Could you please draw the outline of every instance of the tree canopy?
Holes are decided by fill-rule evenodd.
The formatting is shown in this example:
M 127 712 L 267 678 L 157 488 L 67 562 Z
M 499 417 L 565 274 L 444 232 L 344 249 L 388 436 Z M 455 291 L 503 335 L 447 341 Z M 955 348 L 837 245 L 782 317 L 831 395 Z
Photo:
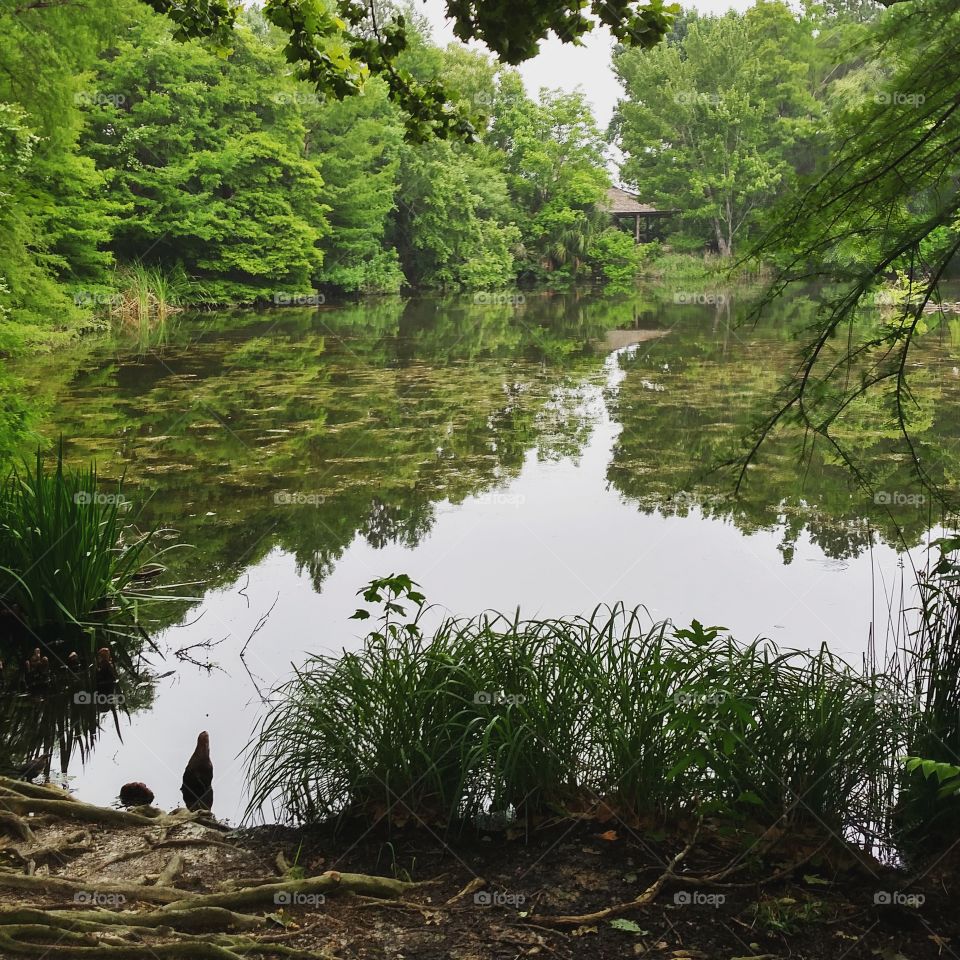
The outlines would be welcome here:
M 287 60 L 296 66 L 298 77 L 315 85 L 318 91 L 341 98 L 361 92 L 370 76 L 384 80 L 392 100 L 402 108 L 407 135 L 414 140 L 451 137 L 472 138 L 474 129 L 469 112 L 457 108 L 449 91 L 438 78 L 420 79 L 402 63 L 401 55 L 410 46 L 407 16 L 375 0 L 337 0 L 265 0 L 263 15 L 288 37 L 283 50 Z M 652 46 L 663 37 L 679 7 L 660 0 L 586 0 L 574 3 L 539 0 L 518 4 L 510 0 L 448 0 L 445 8 L 460 41 L 480 40 L 504 63 L 515 65 L 537 54 L 540 42 L 552 33 L 565 42 L 575 43 L 602 23 L 618 40 L 631 45 Z M 154 9 L 175 21 L 179 38 L 207 36 L 226 50 L 232 42 L 231 30 L 240 17 L 240 5 L 229 0 L 147 0 Z

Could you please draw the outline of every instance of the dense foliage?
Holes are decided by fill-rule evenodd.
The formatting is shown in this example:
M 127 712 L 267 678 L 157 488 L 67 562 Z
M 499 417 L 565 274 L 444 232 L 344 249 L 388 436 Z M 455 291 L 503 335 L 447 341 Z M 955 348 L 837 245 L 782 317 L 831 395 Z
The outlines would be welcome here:
M 757 211 L 767 209 L 775 197 L 793 184 L 799 166 L 805 162 L 821 103 L 814 97 L 815 52 L 811 21 L 781 4 L 762 1 L 742 14 L 731 12 L 719 18 L 690 17 L 668 41 L 651 51 L 625 50 L 616 57 L 616 69 L 627 94 L 619 108 L 616 123 L 620 144 L 625 153 L 624 176 L 638 185 L 642 193 L 667 206 L 681 209 L 684 222 L 698 242 L 708 239 L 720 254 L 730 255 L 737 240 L 757 222 Z
M 454 137 L 472 139 L 475 133 L 470 111 L 450 101 L 450 90 L 439 77 L 422 78 L 409 69 L 402 56 L 411 43 L 406 16 L 390 4 L 374 0 L 341 0 L 332 4 L 315 0 L 266 0 L 263 15 L 285 35 L 284 56 L 301 78 L 310 82 L 319 92 L 340 97 L 364 92 L 369 75 L 383 80 L 392 101 L 402 109 L 407 138 L 413 142 Z M 516 64 L 537 54 L 540 41 L 552 33 L 565 42 L 576 42 L 602 24 L 621 42 L 640 47 L 657 44 L 669 27 L 678 7 L 663 0 L 593 0 L 573 3 L 539 0 L 518 5 L 508 0 L 447 0 L 446 16 L 453 21 L 455 35 L 463 41 L 480 40 L 504 63 Z M 146 0 L 156 10 L 169 16 L 176 25 L 177 38 L 205 37 L 227 50 L 242 6 L 232 0 Z
M 524 276 L 564 283 L 577 279 L 632 280 L 638 253 L 608 239 L 596 242 L 607 222 L 594 211 L 610 182 L 602 139 L 583 96 L 546 91 L 531 101 L 514 72 L 500 67 L 488 56 L 434 46 L 417 23 L 398 62 L 419 82 L 442 75 L 459 108 L 486 116 L 474 142 L 456 138 L 415 143 L 405 136 L 405 118 L 385 81 L 368 80 L 361 96 L 330 99 L 290 72 L 282 32 L 256 11 L 245 15 L 231 29 L 229 52 L 208 41 L 183 38 L 170 21 L 132 0 L 116 0 L 100 10 L 3 7 L 0 87 L 0 351 L 49 334 L 52 323 L 66 330 L 107 312 L 133 276 L 186 277 L 190 284 L 181 301 L 297 303 L 319 291 L 343 295 L 428 287 L 490 289 L 507 286 Z M 59 49 L 55 61 L 40 55 L 48 46 Z
M 434 45 L 423 22 L 409 14 L 380 70 L 361 47 L 336 52 L 336 30 L 351 30 L 371 11 L 358 8 L 326 38 L 330 75 L 325 81 L 291 50 L 291 25 L 310 5 L 279 1 L 240 15 L 228 3 L 144 4 L 134 0 L 111 0 L 97 8 L 0 4 L 0 351 L 92 323 L 141 266 L 187 280 L 181 301 L 294 303 L 318 295 L 370 294 L 412 288 L 494 289 L 519 282 L 631 284 L 646 255 L 600 209 L 611 180 L 603 137 L 582 94 L 546 90 L 529 97 L 516 72 L 483 53 Z M 618 18 L 615 36 L 638 42 L 618 48 L 613 64 L 625 90 L 609 134 L 623 153 L 622 175 L 645 200 L 681 211 L 669 238 L 675 247 L 731 253 L 772 226 L 776 199 L 830 168 L 832 144 L 843 144 L 884 76 L 896 70 L 909 79 L 909 38 L 898 39 L 893 52 L 862 47 L 866 38 L 887 36 L 876 4 L 846 2 L 794 10 L 783 3 L 763 0 L 748 11 L 716 17 L 682 14 L 659 46 L 641 28 L 647 15 L 627 5 L 602 4 L 601 19 Z M 463 36 L 482 36 L 507 63 L 529 56 L 536 38 L 551 27 L 569 41 L 588 27 L 588 20 L 560 24 L 533 7 L 508 24 L 491 4 L 450 5 Z M 441 78 L 446 117 L 473 117 L 470 135 L 412 136 L 411 123 L 437 133 L 434 104 L 410 102 L 411 90 L 437 97 Z M 944 211 L 923 249 L 950 243 Z M 371 68 L 357 88 L 345 81 L 354 60 Z M 930 110 L 894 111 L 902 121 L 922 125 Z M 847 240 L 837 248 L 856 259 L 870 254 Z M 368 39 L 389 46 L 384 20 Z M 650 30 L 666 30 L 669 20 L 652 15 Z
M 159 557 L 148 534 L 137 529 L 134 518 L 123 518 L 129 504 L 122 494 L 101 492 L 95 466 L 80 472 L 63 466 L 62 449 L 52 466 L 38 452 L 34 463 L 11 471 L 0 482 L 0 614 L 5 628 L 0 642 L 0 662 L 16 662 L 40 639 L 51 646 L 66 644 L 90 655 L 107 634 L 135 631 L 137 600 L 146 599 L 140 579 L 148 561 Z
M 918 343 L 940 309 L 941 280 L 956 276 L 960 238 L 960 183 L 957 51 L 960 10 L 952 0 L 919 0 L 895 4 L 858 38 L 855 61 L 836 84 L 838 95 L 826 134 L 832 143 L 827 163 L 778 209 L 769 229 L 756 246 L 758 254 L 775 259 L 780 268 L 770 298 L 803 281 L 831 283 L 831 294 L 805 339 L 803 355 L 794 375 L 783 387 L 774 411 L 757 428 L 757 445 L 785 418 L 821 437 L 844 459 L 851 459 L 851 449 L 836 437 L 836 419 L 867 392 L 885 398 L 889 416 L 909 443 L 916 409 L 911 383 Z M 863 322 L 881 287 L 897 277 L 897 289 L 886 298 L 892 309 L 880 332 Z M 912 449 L 913 464 L 929 487 L 940 488 L 942 478 Z M 847 344 L 838 357 L 836 343 Z

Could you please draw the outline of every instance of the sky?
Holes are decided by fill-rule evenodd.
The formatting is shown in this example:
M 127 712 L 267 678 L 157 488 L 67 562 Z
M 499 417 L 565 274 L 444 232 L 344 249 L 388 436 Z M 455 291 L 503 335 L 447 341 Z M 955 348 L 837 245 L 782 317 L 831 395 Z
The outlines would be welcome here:
M 590 101 L 601 129 L 605 129 L 610 120 L 621 90 L 612 71 L 611 60 L 613 41 L 606 28 L 596 30 L 588 35 L 582 47 L 575 47 L 553 38 L 543 42 L 538 56 L 521 65 L 519 69 L 529 93 L 535 97 L 541 87 L 561 88 L 570 92 L 579 86 Z M 415 8 L 425 14 L 433 27 L 435 41 L 443 45 L 456 39 L 445 16 L 446 0 L 417 0 Z M 743 11 L 752 0 L 700 0 L 682 5 L 687 8 L 695 8 L 703 14 L 722 14 L 732 8 Z

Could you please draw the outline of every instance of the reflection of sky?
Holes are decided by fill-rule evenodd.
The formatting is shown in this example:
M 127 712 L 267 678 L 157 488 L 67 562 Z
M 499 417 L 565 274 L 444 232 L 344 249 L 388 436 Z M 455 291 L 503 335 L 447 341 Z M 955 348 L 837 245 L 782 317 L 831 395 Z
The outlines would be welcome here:
M 609 419 L 598 388 L 585 400 L 596 419 L 591 439 L 576 461 L 541 462 L 530 453 L 518 478 L 507 487 L 454 505 L 441 502 L 433 530 L 413 549 L 391 544 L 378 551 L 358 536 L 316 594 L 307 575 L 298 575 L 294 559 L 276 549 L 231 588 L 208 594 L 189 627 L 170 629 L 161 641 L 172 650 L 208 639 L 224 641 L 209 652 L 222 669 L 208 674 L 185 665 L 158 687 L 155 709 L 123 729 L 124 742 L 109 728 L 77 782 L 86 801 L 109 803 L 126 780 L 145 780 L 156 793 L 159 806 L 179 804 L 180 775 L 200 730 L 209 730 L 215 766 L 215 811 L 235 821 L 242 809 L 243 763 L 238 757 L 263 711 L 255 687 L 237 655 L 260 619 L 277 599 L 271 617 L 249 643 L 245 664 L 265 693 L 311 653 L 332 653 L 358 644 L 360 625 L 348 619 L 357 606 L 356 590 L 376 576 L 405 571 L 421 584 L 430 600 L 456 616 L 472 616 L 487 608 L 533 616 L 585 614 L 601 603 L 645 604 L 652 618 L 723 625 L 744 642 L 765 635 L 784 647 L 817 648 L 824 642 L 856 665 L 866 645 L 871 618 L 884 612 L 883 592 L 898 574 L 896 553 L 884 545 L 838 565 L 802 534 L 791 566 L 784 566 L 778 550 L 780 531 L 761 531 L 745 537 L 729 520 L 703 518 L 694 507 L 686 518 L 643 514 L 607 485 L 606 472 L 619 426 Z M 611 381 L 621 375 L 610 361 Z

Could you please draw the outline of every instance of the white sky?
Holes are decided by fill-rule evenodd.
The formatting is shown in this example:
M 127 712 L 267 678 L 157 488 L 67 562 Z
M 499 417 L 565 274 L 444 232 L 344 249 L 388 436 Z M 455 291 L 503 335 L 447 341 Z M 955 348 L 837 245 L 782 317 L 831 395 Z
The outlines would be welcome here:
M 596 30 L 587 36 L 583 46 L 577 47 L 552 39 L 543 42 L 538 56 L 521 65 L 519 69 L 529 93 L 535 97 L 541 87 L 561 88 L 570 92 L 580 86 L 591 103 L 601 129 L 605 129 L 610 120 L 621 89 L 614 76 L 611 65 L 612 39 L 606 28 Z M 445 17 L 446 0 L 417 0 L 415 8 L 426 15 L 433 28 L 435 41 L 443 45 L 456 39 Z M 742 10 L 751 5 L 751 0 L 699 0 L 699 2 L 683 3 L 684 8 L 695 8 L 703 13 L 721 14 L 732 8 Z

